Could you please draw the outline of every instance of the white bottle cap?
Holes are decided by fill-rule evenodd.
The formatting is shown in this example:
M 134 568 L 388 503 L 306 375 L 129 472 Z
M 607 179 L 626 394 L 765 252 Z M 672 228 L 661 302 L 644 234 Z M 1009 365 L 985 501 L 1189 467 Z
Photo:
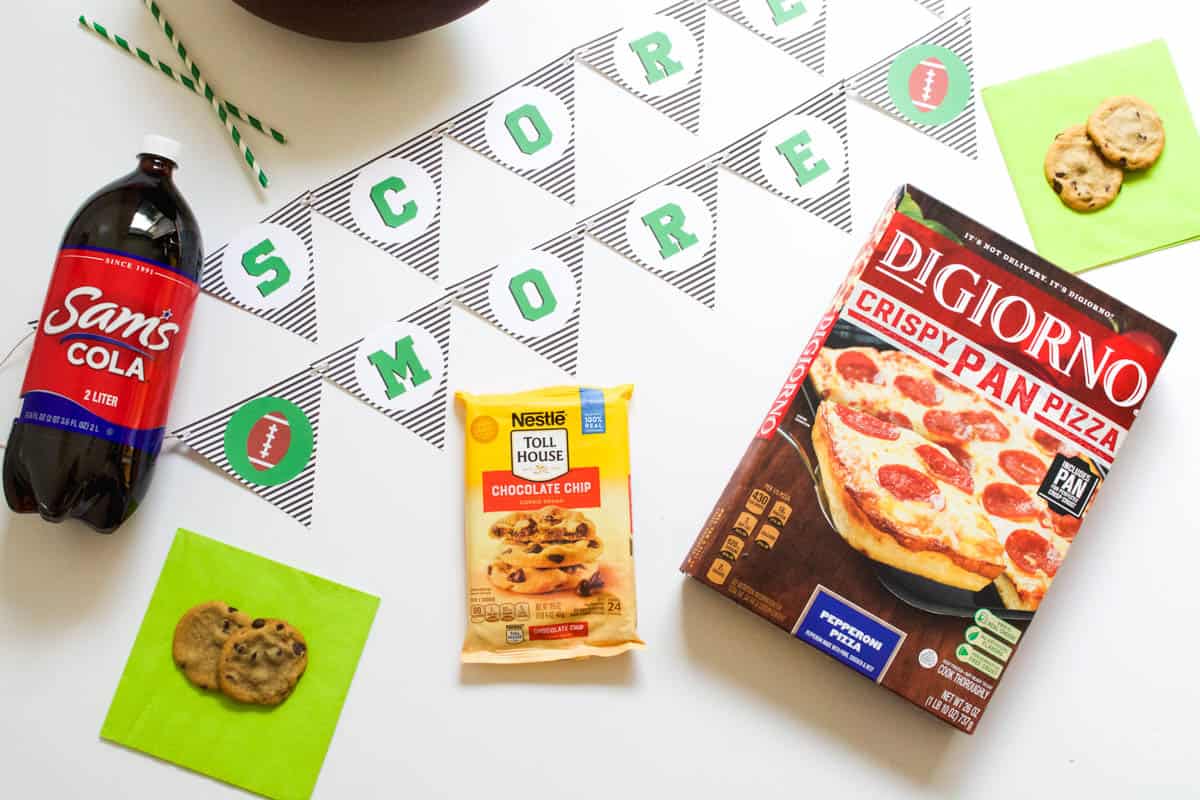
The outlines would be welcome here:
M 179 142 L 170 138 L 154 134 L 146 134 L 143 139 L 142 146 L 138 154 L 150 154 L 159 156 L 178 164 L 182 147 Z

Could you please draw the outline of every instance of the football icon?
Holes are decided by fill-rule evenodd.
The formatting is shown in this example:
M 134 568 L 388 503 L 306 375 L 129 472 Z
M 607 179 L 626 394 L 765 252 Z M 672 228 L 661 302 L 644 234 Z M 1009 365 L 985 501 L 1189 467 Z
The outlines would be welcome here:
M 247 437 L 246 452 L 251 465 L 258 471 L 264 471 L 277 467 L 287 453 L 291 443 L 291 430 L 289 422 L 282 414 L 268 413 L 259 418 L 252 426 Z
M 935 110 L 942 104 L 947 95 L 949 87 L 949 75 L 945 65 L 937 57 L 931 56 L 920 61 L 910 73 L 908 83 L 909 97 L 918 112 L 925 113 Z

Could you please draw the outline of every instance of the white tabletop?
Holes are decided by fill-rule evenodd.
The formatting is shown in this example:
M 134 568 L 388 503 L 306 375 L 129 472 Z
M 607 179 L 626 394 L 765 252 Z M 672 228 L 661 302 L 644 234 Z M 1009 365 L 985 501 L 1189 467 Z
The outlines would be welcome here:
M 729 173 L 721 176 L 718 310 L 710 311 L 594 242 L 588 242 L 580 381 L 636 384 L 632 427 L 640 625 L 648 650 L 620 658 L 496 669 L 461 667 L 457 656 L 464 622 L 460 420 L 451 412 L 445 453 L 335 388 L 325 391 L 314 524 L 307 530 L 197 458 L 176 450 L 164 455 L 147 505 L 114 537 L 0 512 L 0 790 L 8 797 L 226 798 L 238 790 L 98 739 L 99 729 L 175 528 L 180 525 L 382 596 L 382 603 L 316 788 L 316 797 L 733 796 L 995 797 L 1034 796 L 1198 796 L 1195 767 L 1200 553 L 1195 455 L 1200 436 L 1196 244 L 1165 251 L 1089 273 L 1088 280 L 1179 331 L 1179 339 L 1071 557 L 974 738 L 956 732 L 680 575 L 676 569 L 779 383 L 891 188 L 908 180 L 1021 242 L 1031 244 L 985 114 L 979 109 L 980 160 L 972 161 L 858 103 L 850 103 L 855 236 L 849 236 Z M 2 55 L 8 103 L 3 148 L 5 273 L 0 290 L 0 352 L 36 317 L 62 228 L 85 195 L 129 168 L 144 131 L 178 137 L 186 145 L 178 181 L 200 218 L 208 250 L 297 193 L 369 158 L 662 0 L 498 0 L 459 23 L 411 40 L 363 46 L 326 43 L 282 31 L 224 1 L 163 3 L 214 86 L 293 135 L 285 149 L 250 137 L 275 182 L 265 201 L 252 186 L 208 106 L 74 25 L 81 10 L 166 59 L 170 51 L 137 1 L 44 0 L 12 14 Z M 937 24 L 910 0 L 830 0 L 827 78 L 822 79 L 720 15 L 709 14 L 702 136 L 693 135 L 585 68 L 578 73 L 578 203 L 574 210 L 458 145 L 448 147 L 442 282 L 473 273 L 708 153 Z M 209 297 L 201 297 L 170 419 L 180 425 L 257 391 L 377 324 L 435 297 L 440 287 L 328 222 L 318 221 L 320 346 Z M 1170 0 L 988 1 L 975 8 L 976 77 L 981 86 L 1165 35 L 1194 108 L 1200 109 L 1200 58 L 1193 37 L 1200 15 Z M 465 311 L 454 309 L 451 387 L 482 391 L 564 382 L 558 369 Z M 13 413 L 28 348 L 0 372 L 0 417 Z

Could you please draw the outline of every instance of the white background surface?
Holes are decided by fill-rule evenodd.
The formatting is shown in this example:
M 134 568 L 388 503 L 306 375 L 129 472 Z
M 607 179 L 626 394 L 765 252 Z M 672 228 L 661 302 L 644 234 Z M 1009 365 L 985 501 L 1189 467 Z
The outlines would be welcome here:
M 460 422 L 452 411 L 444 454 L 336 388 L 325 391 L 314 526 L 309 530 L 182 451 L 164 455 L 148 505 L 114 537 L 0 513 L 0 793 L 10 797 L 229 797 L 238 790 L 97 739 L 99 728 L 176 526 L 188 528 L 381 595 L 382 603 L 315 792 L 316 797 L 827 797 L 1200 796 L 1195 768 L 1200 551 L 1195 452 L 1200 436 L 1196 244 L 1096 270 L 1088 280 L 1178 330 L 1179 339 L 1088 523 L 975 737 L 960 734 L 678 574 L 677 565 L 890 189 L 907 179 L 1020 242 L 1031 244 L 981 103 L 977 111 L 981 158 L 975 163 L 852 100 L 851 158 L 856 235 L 848 236 L 729 173 L 721 174 L 719 310 L 709 311 L 594 242 L 588 242 L 580 381 L 636 383 L 632 430 L 642 653 L 608 660 L 503 668 L 461 668 L 457 656 L 463 625 Z M 82 198 L 131 166 L 143 132 L 162 132 L 186 143 L 178 182 L 198 215 L 210 250 L 297 193 L 363 161 L 661 1 L 496 0 L 462 22 L 412 40 L 365 46 L 319 42 L 272 27 L 224 1 L 163 3 L 214 86 L 293 135 L 286 149 L 247 134 L 275 181 L 267 200 L 259 197 L 206 104 L 75 27 L 81 10 L 169 61 L 170 49 L 136 0 L 37 1 L 12 10 L 1 56 L 8 106 L 2 137 L 4 268 L 0 289 L 0 350 L 37 314 L 61 231 Z M 830 0 L 826 80 L 717 14 L 709 13 L 703 134 L 698 138 L 585 68 L 578 71 L 578 203 L 574 210 L 466 149 L 447 147 L 443 282 L 475 272 L 713 150 L 934 26 L 938 20 L 908 0 Z M 170 420 L 179 425 L 254 392 L 366 330 L 435 297 L 439 286 L 318 217 L 320 347 L 202 295 Z M 1200 109 L 1200 62 L 1191 3 L 979 2 L 974 20 L 979 87 L 1165 34 L 1194 109 Z M 454 309 L 451 386 L 485 392 L 565 381 L 552 365 L 460 309 Z M 28 348 L 0 373 L 0 416 L 13 414 Z

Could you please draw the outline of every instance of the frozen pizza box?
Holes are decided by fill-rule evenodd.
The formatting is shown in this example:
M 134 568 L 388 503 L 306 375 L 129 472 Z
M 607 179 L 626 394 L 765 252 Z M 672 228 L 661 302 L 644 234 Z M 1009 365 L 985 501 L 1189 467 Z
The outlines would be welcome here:
M 1174 340 L 1174 332 L 911 186 L 903 186 L 891 199 L 825 316 L 821 317 L 681 567 L 683 572 L 960 730 L 972 734 L 1061 567 Z

